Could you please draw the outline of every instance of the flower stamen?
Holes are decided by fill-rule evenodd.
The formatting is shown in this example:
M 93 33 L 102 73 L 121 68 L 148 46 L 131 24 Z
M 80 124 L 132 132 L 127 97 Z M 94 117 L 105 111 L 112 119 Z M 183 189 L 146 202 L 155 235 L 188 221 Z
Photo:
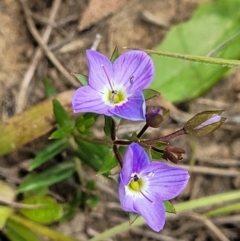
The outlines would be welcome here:
M 116 92 L 113 90 L 113 87 L 108 75 L 105 69 L 103 64 L 101 64 L 101 66 L 104 72 L 109 84 L 112 91 L 112 92 Z

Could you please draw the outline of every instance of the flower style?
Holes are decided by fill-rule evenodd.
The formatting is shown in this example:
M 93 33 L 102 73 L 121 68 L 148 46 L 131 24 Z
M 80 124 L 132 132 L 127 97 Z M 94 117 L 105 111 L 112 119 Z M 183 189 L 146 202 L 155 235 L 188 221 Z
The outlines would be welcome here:
M 165 208 L 163 202 L 164 201 L 172 199 L 179 195 L 183 190 L 188 182 L 189 176 L 188 172 L 184 169 L 179 167 L 172 167 L 164 163 L 155 161 L 151 162 L 147 154 L 142 147 L 135 143 L 132 143 L 125 154 L 123 166 L 119 179 L 119 196 L 122 208 L 126 211 L 142 215 L 149 226 L 155 231 L 160 231 L 163 227 L 165 223 Z
M 142 90 L 148 87 L 154 76 L 154 67 L 151 58 L 144 51 L 130 51 L 120 55 L 113 63 L 104 55 L 94 50 L 86 50 L 89 68 L 88 85 L 78 88 L 73 97 L 72 101 L 74 112 L 91 112 L 108 116 L 116 116 L 134 121 L 145 120 L 145 114 L 146 110 L 145 102 Z

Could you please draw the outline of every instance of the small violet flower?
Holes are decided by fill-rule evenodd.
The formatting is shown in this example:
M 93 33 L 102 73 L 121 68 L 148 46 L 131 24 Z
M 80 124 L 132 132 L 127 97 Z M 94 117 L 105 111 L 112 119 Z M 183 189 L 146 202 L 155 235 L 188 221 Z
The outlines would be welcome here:
M 153 63 L 149 55 L 142 51 L 130 51 L 122 54 L 112 63 L 105 55 L 93 50 L 86 50 L 89 69 L 88 85 L 78 88 L 73 97 L 72 101 L 74 112 L 91 112 L 108 116 L 116 116 L 134 121 L 145 120 L 146 106 L 142 90 L 148 87 L 154 76 L 154 68 Z
M 155 231 L 160 231 L 163 227 L 165 223 L 165 209 L 163 201 L 173 199 L 181 193 L 187 184 L 189 178 L 189 174 L 185 169 L 178 167 L 173 167 L 161 162 L 155 161 L 151 162 L 147 154 L 142 147 L 135 143 L 133 143 L 128 148 L 124 158 L 123 167 L 119 177 L 119 195 L 122 208 L 126 211 L 142 215 L 148 225 Z

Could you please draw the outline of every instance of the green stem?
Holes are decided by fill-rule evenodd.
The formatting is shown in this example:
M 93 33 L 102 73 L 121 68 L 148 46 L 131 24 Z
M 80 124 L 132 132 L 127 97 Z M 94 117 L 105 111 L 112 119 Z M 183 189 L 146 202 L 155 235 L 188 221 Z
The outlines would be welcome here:
M 189 201 L 177 204 L 175 206 L 177 213 L 181 213 L 189 211 L 192 211 L 199 208 L 208 207 L 211 205 L 222 204 L 225 202 L 236 200 L 240 199 L 240 192 L 238 189 L 237 191 L 233 191 L 220 194 L 218 194 Z M 133 227 L 138 226 L 145 224 L 144 218 L 140 217 L 130 226 L 129 221 L 125 222 L 110 229 L 88 240 L 89 241 L 99 241 L 110 238 L 111 237 L 122 232 L 127 231 Z
M 30 220 L 24 218 L 18 215 L 14 214 L 8 218 L 14 221 L 23 225 L 31 230 L 52 240 L 57 241 L 80 241 L 71 237 L 64 235 L 61 233 L 44 226 L 41 225 Z
M 174 58 L 196 62 L 199 62 L 207 64 L 218 65 L 235 68 L 240 68 L 240 61 L 236 60 L 232 60 L 219 58 L 215 58 L 211 57 L 194 55 L 186 54 L 174 53 L 162 51 L 156 51 L 147 49 L 143 49 L 134 47 L 125 47 L 128 49 L 132 49 L 141 50 L 151 54 L 161 55 L 162 56 Z

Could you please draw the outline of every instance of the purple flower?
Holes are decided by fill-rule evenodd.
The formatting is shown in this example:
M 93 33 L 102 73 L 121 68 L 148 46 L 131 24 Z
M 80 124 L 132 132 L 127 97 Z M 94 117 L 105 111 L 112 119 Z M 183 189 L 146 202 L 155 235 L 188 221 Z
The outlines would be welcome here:
M 219 123 L 222 119 L 223 118 L 219 115 L 217 114 L 215 115 L 214 115 L 210 118 L 206 120 L 194 128 L 194 130 L 200 129 L 205 127 L 209 125 L 216 124 L 214 123 Z
M 179 195 L 183 190 L 188 182 L 189 176 L 188 172 L 186 170 L 179 167 L 171 167 L 164 163 L 155 161 L 151 162 L 147 154 L 142 147 L 135 143 L 132 143 L 129 147 L 125 155 L 122 170 L 120 174 L 119 195 L 122 208 L 126 211 L 142 215 L 149 226 L 155 231 L 160 231 L 163 227 L 165 223 L 165 208 L 163 202 L 164 201 L 172 199 Z
M 88 85 L 78 88 L 73 97 L 72 101 L 74 112 L 91 112 L 99 114 L 103 114 L 109 116 L 116 116 L 127 119 L 136 121 L 139 120 L 145 120 L 145 114 L 146 110 L 145 102 L 142 90 L 148 87 L 154 76 L 154 68 L 152 60 L 145 52 L 139 51 L 130 51 L 120 55 L 114 62 L 113 65 L 107 57 L 96 51 L 90 50 L 86 50 L 89 68 Z

